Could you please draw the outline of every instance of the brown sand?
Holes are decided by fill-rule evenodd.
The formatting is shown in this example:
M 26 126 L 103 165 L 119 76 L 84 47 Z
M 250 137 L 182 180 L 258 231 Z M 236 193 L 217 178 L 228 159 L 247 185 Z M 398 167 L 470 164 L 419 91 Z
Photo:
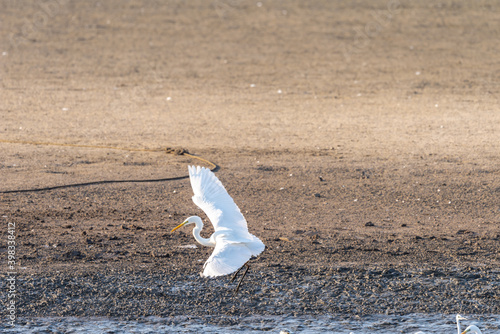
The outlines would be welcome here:
M 319 272 L 340 268 L 439 268 L 446 270 L 494 270 L 500 266 L 500 160 L 499 63 L 499 6 L 495 1 L 444 1 L 440 2 L 384 1 L 333 2 L 325 1 L 167 1 L 50 1 L 37 4 L 27 1 L 2 1 L 1 28 L 0 139 L 140 148 L 182 147 L 221 166 L 217 174 L 246 216 L 251 231 L 265 242 L 268 250 L 253 264 L 253 273 L 268 272 L 280 266 L 290 272 L 303 268 Z M 28 281 L 53 275 L 56 270 L 75 278 L 104 270 L 135 270 L 196 275 L 211 250 L 176 248 L 194 242 L 188 230 L 170 236 L 169 230 L 191 214 L 204 215 L 192 202 L 190 185 L 187 179 L 169 182 L 108 184 L 41 192 L 0 194 L 1 226 L 16 222 L 18 267 Z M 1 191 L 116 179 L 151 179 L 187 175 L 187 165 L 200 162 L 184 156 L 90 148 L 0 143 Z M 25 315 L 82 315 L 86 312 L 56 310 L 56 300 L 39 291 L 49 301 L 22 309 Z M 475 297 L 486 309 L 460 309 L 471 312 L 498 312 L 499 292 Z M 5 259 L 7 250 L 4 242 L 0 249 Z M 409 311 L 428 311 L 417 307 Z

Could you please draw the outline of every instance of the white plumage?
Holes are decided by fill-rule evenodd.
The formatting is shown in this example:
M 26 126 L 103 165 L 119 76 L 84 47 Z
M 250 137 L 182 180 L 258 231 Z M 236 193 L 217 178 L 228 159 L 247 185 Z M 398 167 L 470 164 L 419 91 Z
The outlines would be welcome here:
M 200 217 L 194 216 L 190 217 L 171 231 L 173 231 L 185 225 L 194 224 L 193 235 L 200 244 L 214 248 L 213 252 L 204 265 L 203 277 L 213 277 L 230 274 L 240 269 L 253 256 L 257 256 L 266 248 L 261 240 L 248 231 L 247 223 L 240 210 L 217 177 L 209 169 L 198 166 L 189 166 L 189 175 L 194 194 L 192 201 L 205 212 L 214 227 L 215 232 L 207 239 L 201 237 L 200 232 L 203 227 L 203 223 Z

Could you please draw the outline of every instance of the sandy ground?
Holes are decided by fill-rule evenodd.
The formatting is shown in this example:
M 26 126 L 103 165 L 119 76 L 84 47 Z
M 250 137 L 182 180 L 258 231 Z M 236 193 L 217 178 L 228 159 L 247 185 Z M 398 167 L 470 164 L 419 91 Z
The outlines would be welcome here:
M 0 93 L 0 141 L 0 146 L 2 261 L 7 261 L 7 223 L 15 223 L 18 316 L 83 315 L 135 316 L 221 313 L 242 316 L 250 311 L 257 314 L 293 314 L 421 312 L 500 313 L 500 195 L 499 28 L 500 10 L 496 1 L 303 1 L 77 1 L 49 0 L 41 3 L 2 0 L 0 19 L 1 86 Z M 251 263 L 250 282 L 242 287 L 240 299 L 234 299 L 228 279 L 204 280 L 197 276 L 211 250 L 203 248 L 178 248 L 195 243 L 188 229 L 172 235 L 168 232 L 188 215 L 204 215 L 192 202 L 189 180 L 142 183 L 113 183 L 37 192 L 5 193 L 11 191 L 102 180 L 145 180 L 187 175 L 187 165 L 201 163 L 186 156 L 95 148 L 18 144 L 13 140 L 133 148 L 182 148 L 218 164 L 217 174 L 247 218 L 251 231 L 266 243 L 267 251 Z

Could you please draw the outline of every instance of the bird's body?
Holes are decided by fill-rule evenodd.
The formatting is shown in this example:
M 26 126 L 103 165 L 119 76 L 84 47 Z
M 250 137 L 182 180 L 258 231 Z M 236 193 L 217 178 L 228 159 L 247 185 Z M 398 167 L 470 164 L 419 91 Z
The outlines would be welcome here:
M 193 237 L 202 245 L 215 248 L 213 252 L 204 265 L 202 276 L 207 277 L 214 277 L 231 274 L 245 266 L 252 256 L 257 256 L 266 248 L 261 240 L 248 231 L 247 223 L 241 212 L 220 181 L 210 170 L 203 167 L 188 166 L 189 174 L 194 194 L 193 202 L 203 210 L 211 221 L 215 231 L 208 239 L 201 237 L 200 232 L 204 226 L 201 218 L 197 216 L 191 216 L 178 226 L 172 230 L 172 232 L 185 225 L 194 224 Z

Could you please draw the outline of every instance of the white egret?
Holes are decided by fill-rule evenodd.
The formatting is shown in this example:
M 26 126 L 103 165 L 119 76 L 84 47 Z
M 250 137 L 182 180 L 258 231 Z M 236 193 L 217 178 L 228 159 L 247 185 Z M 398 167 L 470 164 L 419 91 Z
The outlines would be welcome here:
M 201 237 L 200 232 L 203 227 L 202 219 L 197 216 L 191 216 L 171 231 L 172 232 L 185 225 L 194 224 L 193 235 L 197 242 L 205 246 L 214 247 L 214 251 L 204 264 L 203 277 L 215 277 L 229 274 L 236 272 L 231 281 L 235 279 L 240 270 L 245 266 L 246 269 L 235 291 L 236 294 L 249 268 L 248 262 L 252 256 L 258 256 L 265 248 L 263 242 L 255 236 L 249 233 L 247 223 L 240 210 L 217 177 L 209 169 L 202 167 L 188 166 L 189 174 L 194 194 L 192 201 L 205 212 L 212 224 L 215 231 L 208 239 Z
M 467 329 L 463 332 L 461 331 L 460 320 L 467 320 L 467 318 L 462 316 L 459 314 L 457 314 L 456 317 L 457 329 L 457 333 L 460 334 L 469 333 L 482 334 L 480 330 L 474 325 L 472 325 L 466 328 Z M 420 332 L 416 332 L 415 334 L 425 334 L 424 332 L 418 331 Z

